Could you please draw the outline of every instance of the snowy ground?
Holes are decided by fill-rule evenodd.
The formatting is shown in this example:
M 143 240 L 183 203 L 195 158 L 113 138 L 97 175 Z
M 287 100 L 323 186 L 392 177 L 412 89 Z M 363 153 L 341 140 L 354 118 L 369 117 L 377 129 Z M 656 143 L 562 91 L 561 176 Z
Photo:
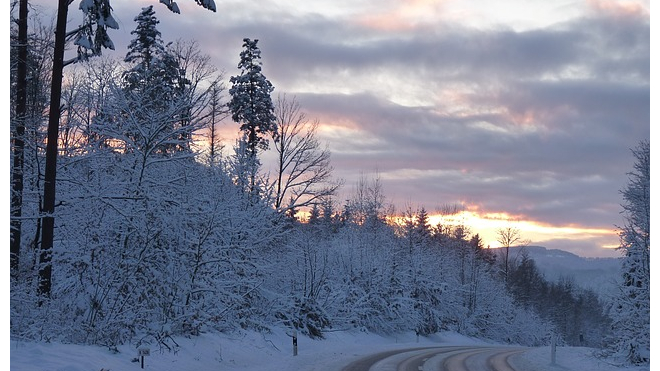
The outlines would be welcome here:
M 417 339 L 413 334 L 390 337 L 382 337 L 363 333 L 335 332 L 329 333 L 326 340 L 312 340 L 305 337 L 298 337 L 298 355 L 294 357 L 292 339 L 283 329 L 268 335 L 245 333 L 233 335 L 204 335 L 189 339 L 183 338 L 175 339 L 181 348 L 175 353 L 165 351 L 153 346 L 149 349 L 149 355 L 144 357 L 144 370 L 173 371 L 207 371 L 216 370 L 249 371 L 280 370 L 337 371 L 350 362 L 363 356 L 384 350 L 431 345 L 493 345 L 450 333 Z M 20 341 L 10 341 L 10 369 L 17 371 L 99 371 L 142 370 L 142 364 L 138 361 L 137 350 L 131 346 L 122 346 L 119 353 L 110 352 L 108 348 L 47 343 L 28 343 Z M 521 370 L 536 371 L 613 371 L 622 369 L 590 357 L 591 348 L 557 348 L 556 365 L 550 366 L 550 348 L 532 348 L 515 361 Z M 623 369 L 629 371 L 646 371 L 647 367 Z

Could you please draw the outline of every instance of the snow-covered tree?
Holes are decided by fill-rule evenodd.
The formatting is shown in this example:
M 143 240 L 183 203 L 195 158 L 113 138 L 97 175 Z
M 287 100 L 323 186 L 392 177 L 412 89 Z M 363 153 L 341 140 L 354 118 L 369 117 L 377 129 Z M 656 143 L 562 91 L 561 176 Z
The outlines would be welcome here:
M 264 190 L 268 189 L 268 185 L 261 182 L 258 175 L 262 165 L 259 157 L 251 155 L 245 135 L 236 140 L 233 147 L 233 154 L 229 157 L 227 162 L 228 170 L 235 184 L 246 194 L 250 196 L 256 203 L 258 199 L 257 195 L 263 195 Z
M 83 24 L 75 31 L 76 33 L 74 44 L 78 46 L 78 60 L 86 60 L 91 56 L 96 56 L 101 54 L 103 48 L 114 50 L 114 45 L 107 32 L 107 28 L 118 29 L 119 25 L 111 14 L 112 10 L 109 0 L 82 0 L 79 7 L 84 16 Z
M 107 28 L 118 29 L 118 24 L 111 14 L 111 8 L 108 0 L 85 0 L 80 2 L 80 9 L 83 13 L 84 19 L 83 24 L 71 32 L 66 32 L 68 9 L 72 1 L 59 0 L 54 44 L 49 115 L 44 176 L 42 232 L 38 293 L 46 299 L 50 296 L 52 281 L 52 259 L 55 222 L 53 215 L 55 211 L 56 181 L 61 95 L 63 72 L 64 66 L 73 62 L 86 59 L 90 55 L 99 55 L 102 48 L 114 49 L 114 45 L 107 35 Z M 75 36 L 75 43 L 78 47 L 78 57 L 69 61 L 64 61 L 64 55 L 67 37 Z
M 258 39 L 243 38 L 243 50 L 240 54 L 240 61 L 237 66 L 241 71 L 240 75 L 230 77 L 231 87 L 229 91 L 231 98 L 228 106 L 234 121 L 240 124 L 240 129 L 244 134 L 242 140 L 246 142 L 245 150 L 249 161 L 253 166 L 250 170 L 249 177 L 250 181 L 249 188 L 250 193 L 255 192 L 257 173 L 257 160 L 258 150 L 268 148 L 268 136 L 277 132 L 277 124 L 274 112 L 274 106 L 270 95 L 274 88 L 271 83 L 262 73 L 261 52 L 257 45 Z
M 370 180 L 367 179 L 366 175 L 362 175 L 360 179 L 356 183 L 352 197 L 348 201 L 345 207 L 343 219 L 351 223 L 362 225 L 377 229 L 385 223 L 387 215 L 393 215 L 392 206 L 387 204 L 382 183 L 378 175 Z
M 233 120 L 241 124 L 239 128 L 247 134 L 247 141 L 250 152 L 256 155 L 257 149 L 264 149 L 268 147 L 267 135 L 271 134 L 277 130 L 276 118 L 274 114 L 274 106 L 270 95 L 274 88 L 270 82 L 262 73 L 261 52 L 257 45 L 258 41 L 244 38 L 243 50 L 240 54 L 241 61 L 237 64 L 242 74 L 229 78 L 232 86 L 229 90 L 231 97 L 229 105 Z
M 84 0 L 80 2 L 79 7 L 83 14 L 83 23 L 75 30 L 67 33 L 68 10 L 73 1 L 67 0 L 58 0 L 57 16 L 52 64 L 51 92 L 50 96 L 45 168 L 44 174 L 43 205 L 42 209 L 43 213 L 41 232 L 41 248 L 38 293 L 46 298 L 50 296 L 52 273 L 52 266 L 51 262 L 54 236 L 55 222 L 53 214 L 55 210 L 57 164 L 62 81 L 64 67 L 68 64 L 78 61 L 85 60 L 90 56 L 99 55 L 103 48 L 114 49 L 114 45 L 107 33 L 107 28 L 118 29 L 119 25 L 111 14 L 112 10 L 109 0 Z M 67 39 L 73 37 L 78 48 L 78 56 L 74 59 L 64 62 L 64 55 Z M 195 0 L 198 5 L 215 12 L 216 8 L 213 0 Z M 172 11 L 179 14 L 179 9 L 175 1 L 169 0 L 160 0 Z
M 293 328 L 313 338 L 323 338 L 323 331 L 331 325 L 327 312 L 332 311 L 328 306 L 331 278 L 333 270 L 330 259 L 332 254 L 329 240 L 319 233 L 320 227 L 318 220 L 314 223 L 299 224 L 294 228 L 288 228 L 284 242 L 284 253 L 277 251 L 270 259 L 278 263 L 272 266 L 278 271 L 271 272 L 271 279 L 268 286 L 272 292 L 279 292 L 281 295 L 273 295 L 275 320 L 288 328 Z
M 126 73 L 126 79 L 129 85 L 129 89 L 134 88 L 138 85 L 146 84 L 148 81 L 142 80 L 147 77 L 155 78 L 158 73 L 146 74 L 152 70 L 156 70 L 159 66 L 156 66 L 165 54 L 165 48 L 160 31 L 156 28 L 159 23 L 152 6 L 147 6 L 142 9 L 139 15 L 133 19 L 137 24 L 136 28 L 130 33 L 136 37 L 128 44 L 128 52 L 123 60 L 134 66 Z M 158 70 L 156 72 L 163 72 Z
M 180 143 L 162 143 L 157 150 L 163 154 L 171 153 L 177 150 L 190 150 L 190 144 L 185 142 L 191 138 L 190 128 L 187 128 L 190 117 L 190 107 L 185 104 L 191 82 L 186 76 L 175 55 L 167 49 L 160 36 L 160 32 L 156 27 L 159 22 L 151 5 L 142 9 L 141 13 L 135 18 L 137 24 L 136 29 L 130 33 L 136 36 L 130 43 L 124 61 L 128 63 L 130 68 L 124 75 L 126 94 L 132 97 L 126 102 L 135 105 L 133 112 L 138 116 L 141 112 L 156 111 L 170 111 L 172 116 L 167 122 L 167 126 L 180 130 Z M 139 136 L 139 133 L 126 132 L 128 136 Z M 178 110 L 171 109 L 176 105 Z
M 628 185 L 621 191 L 623 198 L 623 206 L 624 225 L 620 227 L 619 237 L 621 242 L 620 249 L 624 255 L 622 262 L 622 278 L 619 296 L 614 304 L 612 315 L 614 319 L 613 329 L 615 336 L 609 348 L 619 357 L 625 357 L 626 361 L 633 364 L 648 363 L 650 359 L 650 145 L 649 141 L 641 141 L 636 148 L 632 150 L 635 161 L 633 170 L 628 175 Z
M 164 342 L 172 332 L 198 331 L 202 320 L 212 326 L 237 319 L 218 305 L 219 289 L 207 295 L 208 289 L 228 287 L 222 283 L 239 281 L 215 274 L 230 267 L 228 263 L 222 270 L 219 263 L 227 261 L 220 237 L 228 235 L 214 224 L 220 210 L 231 216 L 231 208 L 244 210 L 239 193 L 229 181 L 227 186 L 218 186 L 226 176 L 220 172 L 208 177 L 204 171 L 208 169 L 196 163 L 193 151 L 175 151 L 164 157 L 159 149 L 168 146 L 182 147 L 188 143 L 191 132 L 199 128 L 208 91 L 201 90 L 207 83 L 198 79 L 179 95 L 171 96 L 163 86 L 167 81 L 153 79 L 150 87 L 142 86 L 132 90 L 121 87 L 120 63 L 95 59 L 91 64 L 79 65 L 81 71 L 67 75 L 64 98 L 66 103 L 59 135 L 62 144 L 58 178 L 62 192 L 58 215 L 60 236 L 53 252 L 53 301 L 43 301 L 33 317 L 27 310 L 19 318 L 31 323 L 39 316 L 47 316 L 30 336 L 112 345 L 143 337 Z M 201 70 L 191 64 L 179 70 L 199 77 Z M 178 124 L 179 112 L 189 113 L 186 126 Z M 150 102 L 150 98 L 161 105 L 137 107 L 134 102 Z M 253 226 L 246 226 L 245 230 L 254 230 L 261 237 L 269 235 Z M 251 215 L 244 218 L 255 223 L 265 219 Z M 232 200 L 219 206 L 220 194 Z M 66 323 L 67 331 L 53 331 Z M 30 300 L 20 300 L 24 307 Z M 224 277 L 220 281 L 208 277 Z M 215 318 L 213 324 L 205 320 Z

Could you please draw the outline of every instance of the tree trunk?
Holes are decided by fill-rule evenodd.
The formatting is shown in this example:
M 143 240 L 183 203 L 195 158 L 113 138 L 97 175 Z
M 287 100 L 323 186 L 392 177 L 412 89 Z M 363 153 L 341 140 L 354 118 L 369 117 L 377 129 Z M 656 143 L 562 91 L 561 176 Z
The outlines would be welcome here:
M 28 29 L 27 25 L 28 11 L 28 0 L 20 0 L 19 9 L 18 32 L 16 97 L 16 126 L 13 140 L 14 144 L 13 151 L 12 182 L 11 205 L 10 248 L 10 269 L 13 276 L 18 270 L 20 251 L 22 222 L 21 224 L 23 192 L 24 143 L 27 91 L 27 55 Z
M 60 105 L 63 74 L 67 16 L 69 0 L 59 0 L 57 21 L 56 25 L 50 104 L 46 154 L 44 186 L 44 203 L 42 213 L 43 217 L 41 251 L 40 257 L 38 294 L 49 298 L 51 292 L 52 256 L 54 233 L 54 222 L 56 170 L 57 164 L 59 124 L 60 116 Z

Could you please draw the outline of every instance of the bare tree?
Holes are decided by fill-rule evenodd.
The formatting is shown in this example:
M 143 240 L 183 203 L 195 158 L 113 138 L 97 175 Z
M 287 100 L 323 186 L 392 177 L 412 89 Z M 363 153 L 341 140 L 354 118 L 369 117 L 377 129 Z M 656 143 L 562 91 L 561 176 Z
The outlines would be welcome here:
M 503 262 L 502 260 L 504 278 L 505 282 L 508 282 L 508 277 L 510 265 L 512 262 L 510 258 L 510 248 L 516 246 L 524 246 L 529 245 L 529 240 L 523 239 L 520 229 L 512 226 L 507 226 L 497 230 L 497 240 L 501 245 L 504 250 L 503 254 Z
M 342 185 L 341 181 L 331 181 L 333 168 L 330 164 L 330 152 L 327 146 L 323 148 L 316 136 L 319 123 L 317 120 L 310 122 L 304 112 L 301 112 L 299 104 L 295 98 L 288 100 L 285 95 L 279 95 L 277 101 L 275 112 L 278 130 L 273 136 L 278 138 L 276 149 L 278 154 L 277 173 L 274 186 L 275 194 L 275 208 L 281 211 L 288 211 L 321 203 L 324 198 L 334 195 L 338 188 Z
M 224 148 L 217 127 L 229 114 L 224 97 L 226 87 L 224 83 L 224 71 L 220 71 L 211 64 L 210 56 L 201 51 L 196 41 L 186 41 L 180 39 L 168 45 L 168 51 L 172 53 L 185 77 L 188 88 L 184 94 L 193 108 L 185 116 L 188 120 L 191 116 L 195 116 L 197 120 L 205 122 L 202 129 L 192 134 L 205 142 L 209 145 L 204 147 L 204 158 L 210 166 L 217 166 L 220 162 L 222 149 Z M 190 124 L 182 120 L 181 125 Z
M 180 39 L 168 45 L 168 51 L 174 56 L 182 74 L 182 78 L 188 86 L 183 91 L 183 96 L 188 100 L 190 108 L 183 115 L 179 126 L 189 125 L 192 118 L 202 122 L 206 122 L 205 129 L 211 131 L 205 135 L 199 129 L 191 134 L 203 137 L 210 142 L 209 157 L 210 165 L 218 163 L 222 146 L 216 129 L 217 123 L 227 117 L 229 113 L 223 100 L 226 87 L 224 83 L 224 72 L 217 69 L 211 62 L 210 56 L 202 52 L 197 41 L 185 41 Z M 183 138 L 190 142 L 188 146 L 194 146 L 190 138 Z
M 209 166 L 214 167 L 220 164 L 222 153 L 224 146 L 222 143 L 217 127 L 218 123 L 228 116 L 228 112 L 225 107 L 225 104 L 221 103 L 221 93 L 224 88 L 219 85 L 215 85 L 211 88 L 208 106 L 209 108 L 208 117 L 206 118 L 207 124 L 207 131 L 203 137 L 207 141 L 208 145 L 205 158 Z

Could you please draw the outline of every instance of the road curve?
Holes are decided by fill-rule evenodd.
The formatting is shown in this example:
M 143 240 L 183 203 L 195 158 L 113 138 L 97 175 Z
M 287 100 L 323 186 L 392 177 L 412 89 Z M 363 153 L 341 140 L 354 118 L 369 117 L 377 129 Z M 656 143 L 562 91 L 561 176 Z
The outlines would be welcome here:
M 524 371 L 513 368 L 508 360 L 511 356 L 523 352 L 526 348 L 464 346 L 450 346 L 446 347 L 423 347 L 394 350 L 378 353 L 356 360 L 344 367 L 341 371 Z
M 491 356 L 488 360 L 489 365 L 492 370 L 503 371 L 517 371 L 508 361 L 509 357 L 524 352 L 524 349 L 511 349 L 507 350 L 503 349 L 501 351 Z

